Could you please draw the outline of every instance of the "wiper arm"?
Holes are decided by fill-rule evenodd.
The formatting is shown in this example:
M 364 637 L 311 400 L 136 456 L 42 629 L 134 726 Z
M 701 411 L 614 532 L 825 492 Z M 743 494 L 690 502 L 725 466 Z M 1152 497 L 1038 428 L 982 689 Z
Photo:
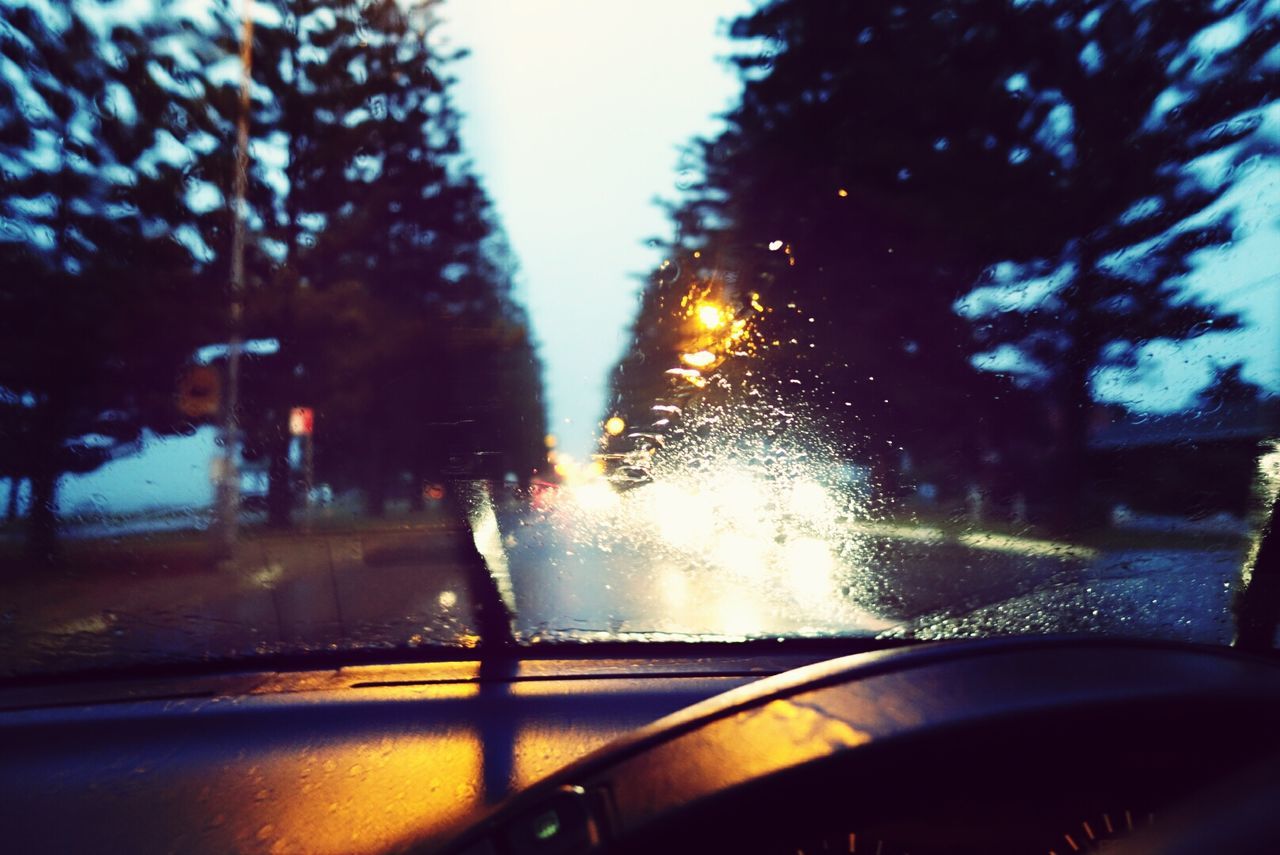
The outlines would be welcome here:
M 451 510 L 467 535 L 458 542 L 458 557 L 473 608 L 479 640 L 478 646 L 484 651 L 505 650 L 515 647 L 514 624 L 515 603 L 512 583 L 489 484 L 486 480 L 459 480 L 448 482 L 447 497 Z

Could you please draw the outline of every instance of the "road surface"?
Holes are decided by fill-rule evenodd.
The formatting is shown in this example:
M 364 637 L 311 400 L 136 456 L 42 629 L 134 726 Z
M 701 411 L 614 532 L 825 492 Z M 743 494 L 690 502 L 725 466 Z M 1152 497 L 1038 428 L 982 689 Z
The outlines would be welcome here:
M 625 519 L 587 520 L 554 505 L 535 510 L 506 507 L 497 515 L 516 603 L 518 635 L 524 640 L 687 639 L 834 633 L 908 635 L 933 638 L 997 633 L 1091 631 L 1224 642 L 1230 638 L 1230 592 L 1242 558 L 1241 550 L 1119 549 L 1101 552 L 1008 535 L 943 532 L 929 526 L 846 521 L 819 534 L 793 525 L 793 537 L 751 524 L 682 539 L 677 529 L 660 536 Z M 457 553 L 458 541 L 472 533 L 436 515 L 356 528 L 285 534 L 250 532 L 232 561 L 217 565 L 180 558 L 203 547 L 201 533 L 167 534 L 149 541 L 79 541 L 66 568 L 17 575 L 5 582 L 5 603 L 0 609 L 0 674 L 89 669 L 147 661 L 181 662 L 324 651 L 474 644 L 476 631 Z

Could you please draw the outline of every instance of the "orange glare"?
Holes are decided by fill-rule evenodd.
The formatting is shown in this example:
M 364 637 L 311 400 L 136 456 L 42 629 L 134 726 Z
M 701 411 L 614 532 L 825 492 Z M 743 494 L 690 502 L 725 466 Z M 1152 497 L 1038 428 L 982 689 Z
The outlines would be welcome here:
M 681 354 L 680 358 L 685 364 L 695 368 L 705 368 L 711 365 L 715 362 L 717 357 L 709 351 L 704 350 L 698 352 Z
M 719 328 L 725 324 L 725 314 L 722 308 L 712 303 L 698 303 L 695 311 L 697 319 L 702 326 L 709 330 L 714 330 Z

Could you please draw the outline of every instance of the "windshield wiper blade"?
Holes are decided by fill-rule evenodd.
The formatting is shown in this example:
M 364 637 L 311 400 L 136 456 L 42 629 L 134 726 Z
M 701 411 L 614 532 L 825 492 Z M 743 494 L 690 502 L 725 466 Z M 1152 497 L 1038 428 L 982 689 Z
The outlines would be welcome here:
M 466 535 L 458 540 L 458 559 L 473 607 L 479 641 L 478 646 L 482 651 L 509 650 L 516 646 L 514 631 L 515 600 L 506 553 L 502 543 L 496 512 L 488 480 L 459 480 L 450 481 L 446 492 L 451 509 Z

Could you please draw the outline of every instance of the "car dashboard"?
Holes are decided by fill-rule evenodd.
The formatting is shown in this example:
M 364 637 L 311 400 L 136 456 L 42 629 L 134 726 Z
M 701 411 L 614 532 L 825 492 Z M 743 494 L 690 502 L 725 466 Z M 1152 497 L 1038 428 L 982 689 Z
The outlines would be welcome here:
M 1230 783 L 1279 751 L 1280 671 L 1271 659 L 1184 645 L 1071 638 L 942 642 L 827 658 L 830 648 L 744 656 L 733 644 L 680 656 L 543 659 L 364 667 L 305 673 L 221 675 L 165 686 L 162 681 L 78 686 L 79 697 L 44 686 L 9 690 L 2 698 L 0 798 L 15 851 L 449 852 L 453 853 L 680 852 L 1057 853 L 1107 850 L 1186 823 L 1202 793 Z

